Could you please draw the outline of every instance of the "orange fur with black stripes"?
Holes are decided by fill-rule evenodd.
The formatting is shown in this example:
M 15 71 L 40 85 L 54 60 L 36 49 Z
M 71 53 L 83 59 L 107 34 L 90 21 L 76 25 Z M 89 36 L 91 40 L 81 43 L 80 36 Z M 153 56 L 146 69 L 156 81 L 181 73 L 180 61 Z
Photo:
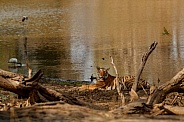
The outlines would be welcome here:
M 109 68 L 108 69 L 97 67 L 98 79 L 96 83 L 97 84 L 85 85 L 84 85 L 80 88 L 85 89 L 90 89 L 92 90 L 97 88 L 106 89 L 115 89 L 115 83 L 116 77 L 109 74 L 108 72 Z M 126 76 L 120 77 L 118 77 L 118 80 L 121 85 L 122 83 L 122 87 L 124 83 L 126 88 L 122 88 L 124 89 L 131 89 L 132 86 L 134 81 L 135 81 L 135 76 L 127 75 Z M 142 89 L 142 87 L 146 88 L 146 87 L 150 86 L 143 80 L 140 80 L 138 84 L 138 89 Z

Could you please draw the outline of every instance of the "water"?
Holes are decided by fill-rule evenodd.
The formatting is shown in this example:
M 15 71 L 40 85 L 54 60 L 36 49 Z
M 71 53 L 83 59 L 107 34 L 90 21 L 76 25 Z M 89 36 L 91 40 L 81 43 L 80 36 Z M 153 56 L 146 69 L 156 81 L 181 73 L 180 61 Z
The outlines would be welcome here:
M 8 68 L 8 62 L 9 58 L 16 57 L 21 63 L 25 63 L 24 50 L 24 37 L 28 38 L 27 43 L 29 63 L 34 73 L 40 69 L 44 70 L 44 77 L 51 78 L 57 78 L 67 80 L 89 80 L 91 74 L 96 74 L 96 66 L 104 67 L 106 68 L 110 67 L 110 74 L 116 75 L 111 64 L 110 56 L 113 57 L 115 65 L 117 66 L 118 72 L 121 76 L 128 74 L 135 75 L 139 67 L 141 61 L 142 55 L 146 52 L 153 41 L 158 41 L 158 46 L 157 47 L 150 56 L 142 75 L 142 78 L 150 82 L 154 82 L 158 80 L 158 78 L 163 82 L 170 80 L 175 74 L 183 68 L 184 62 L 184 0 L 141 0 L 137 1 L 123 0 L 84 0 L 70 0 L 64 1 L 52 0 L 33 0 L 29 1 L 17 0 L 0 0 L 0 7 L 0 68 L 6 70 L 27 74 L 27 70 L 26 67 L 18 68 L 16 69 Z M 164 26 L 171 34 L 172 36 L 162 35 Z M 26 16 L 28 16 L 28 20 L 23 23 L 21 22 L 22 16 Z

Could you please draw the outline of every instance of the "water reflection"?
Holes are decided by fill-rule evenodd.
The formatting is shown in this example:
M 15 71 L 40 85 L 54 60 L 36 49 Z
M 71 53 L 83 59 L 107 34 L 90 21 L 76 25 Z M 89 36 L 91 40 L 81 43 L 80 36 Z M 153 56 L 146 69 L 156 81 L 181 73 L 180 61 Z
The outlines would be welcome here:
M 9 70 L 7 62 L 10 57 L 15 57 L 22 62 L 25 63 L 24 54 L 24 39 L 25 35 L 28 39 L 28 54 L 30 65 L 34 72 L 38 71 L 41 68 L 44 72 L 44 77 L 60 78 L 67 80 L 90 80 L 91 73 L 95 75 L 96 70 L 95 67 L 100 66 L 105 68 L 110 67 L 110 73 L 115 74 L 110 62 L 110 56 L 112 56 L 117 67 L 120 75 L 130 74 L 135 75 L 139 67 L 142 55 L 146 52 L 148 48 L 153 41 L 158 41 L 158 45 L 156 49 L 150 57 L 147 63 L 142 77 L 151 82 L 158 80 L 165 81 L 173 77 L 183 66 L 184 55 L 183 52 L 184 43 L 183 39 L 184 25 L 183 27 L 184 16 L 183 12 L 184 6 L 184 1 L 178 0 L 147 1 L 143 0 L 137 1 L 122 0 L 112 1 L 98 0 L 92 1 L 88 0 L 84 2 L 79 0 L 71 1 L 60 1 L 56 0 L 52 1 L 46 0 L 35 0 L 29 1 L 17 0 L 13 1 L 9 0 L 3 1 L 0 4 L 0 55 L 2 56 L 0 60 L 0 68 L 7 70 Z M 162 35 L 163 27 L 166 27 L 170 32 L 172 36 Z M 23 27 L 21 20 L 24 15 L 28 16 L 30 18 Z M 20 68 L 15 71 L 26 74 L 26 68 Z

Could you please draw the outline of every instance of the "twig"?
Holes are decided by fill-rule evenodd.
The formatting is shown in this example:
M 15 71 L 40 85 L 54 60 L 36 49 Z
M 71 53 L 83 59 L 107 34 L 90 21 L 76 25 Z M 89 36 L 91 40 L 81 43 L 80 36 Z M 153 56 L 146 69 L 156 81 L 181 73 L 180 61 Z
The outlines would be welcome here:
M 25 40 L 24 45 L 24 50 L 25 54 L 26 66 L 28 70 L 28 77 L 30 80 L 31 76 L 32 70 L 29 66 L 28 61 L 27 46 L 27 35 L 26 37 L 27 31 L 27 26 L 25 26 L 25 22 L 24 24 L 25 20 L 28 20 L 28 17 L 27 16 L 23 16 L 22 20 L 23 24 L 24 32 L 23 30 L 24 34 L 23 32 L 24 36 L 24 42 Z
M 28 61 L 27 46 L 27 37 L 25 37 L 24 50 L 25 54 L 26 66 L 28 70 L 28 77 L 30 80 L 31 76 L 32 70 L 29 66 Z
M 141 83 L 140 85 L 145 93 L 147 97 L 149 96 L 145 89 L 144 88 L 144 87 Z
M 31 85 L 37 85 L 39 81 L 43 75 L 43 71 L 41 70 L 39 70 L 33 77 L 28 79 L 29 80 L 25 80 L 22 84 L 27 85 L 27 84 L 29 81 Z
M 39 103 L 34 104 L 33 106 L 43 106 L 50 105 L 48 106 L 59 104 L 65 104 L 65 102 L 61 101 L 50 101 L 52 102 Z
M 114 88 L 116 88 L 118 93 L 121 98 L 122 102 L 122 105 L 125 105 L 125 98 L 123 94 L 120 89 L 119 79 L 119 75 L 117 71 L 117 69 L 114 63 L 112 56 L 110 56 L 111 60 L 111 64 L 113 65 L 116 75 L 116 79 L 114 80 L 114 84 L 116 87 Z

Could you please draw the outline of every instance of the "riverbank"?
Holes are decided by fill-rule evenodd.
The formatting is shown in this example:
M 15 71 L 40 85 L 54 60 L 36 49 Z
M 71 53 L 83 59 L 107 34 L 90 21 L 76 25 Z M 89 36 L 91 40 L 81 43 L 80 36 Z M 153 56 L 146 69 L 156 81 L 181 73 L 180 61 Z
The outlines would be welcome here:
M 69 81 L 64 82 L 48 81 L 41 80 L 41 84 L 45 87 L 55 90 L 61 93 L 66 96 L 70 96 L 86 103 L 90 104 L 90 106 L 71 105 L 63 102 L 50 102 L 46 104 L 36 104 L 32 106 L 28 107 L 23 107 L 27 100 L 21 99 L 17 99 L 17 96 L 15 94 L 8 91 L 1 90 L 1 104 L 6 106 L 4 106 L 6 110 L 3 111 L 3 108 L 1 108 L 0 115 L 0 120 L 3 121 L 58 121 L 71 122 L 73 121 L 78 122 L 82 122 L 97 121 L 101 122 L 105 121 L 110 122 L 117 121 L 132 121 L 136 122 L 141 121 L 146 121 L 150 122 L 157 121 L 163 121 L 168 122 L 171 120 L 179 121 L 183 121 L 184 118 L 180 116 L 161 115 L 161 116 L 152 117 L 148 115 L 140 114 L 124 114 L 123 111 L 124 111 L 121 107 L 121 101 L 116 90 L 97 90 L 99 89 L 91 90 L 80 90 L 79 88 L 82 84 L 86 83 L 81 81 L 77 82 L 67 82 Z M 4 95 L 4 100 L 3 98 Z M 6 95 L 6 100 L 5 98 Z

